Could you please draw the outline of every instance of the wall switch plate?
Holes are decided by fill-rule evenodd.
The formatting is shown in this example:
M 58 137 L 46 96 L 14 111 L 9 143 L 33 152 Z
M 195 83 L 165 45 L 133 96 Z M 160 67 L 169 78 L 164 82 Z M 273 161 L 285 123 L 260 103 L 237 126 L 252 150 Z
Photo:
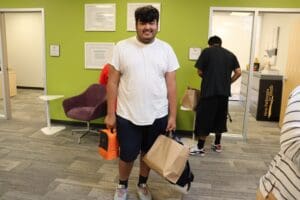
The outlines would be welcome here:
M 60 56 L 60 46 L 57 44 L 53 44 L 51 45 L 50 46 L 50 56 L 56 57 Z

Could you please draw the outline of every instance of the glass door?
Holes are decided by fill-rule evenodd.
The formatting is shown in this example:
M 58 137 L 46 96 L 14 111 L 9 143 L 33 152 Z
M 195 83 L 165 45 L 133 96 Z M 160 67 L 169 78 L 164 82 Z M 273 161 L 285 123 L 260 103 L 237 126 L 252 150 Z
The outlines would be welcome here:
M 216 35 L 222 38 L 222 46 L 230 51 L 235 54 L 239 61 L 240 66 L 244 74 L 236 81 L 231 85 L 231 93 L 232 95 L 229 99 L 229 107 L 228 120 L 227 127 L 228 125 L 228 130 L 227 134 L 234 136 L 242 136 L 243 131 L 244 119 L 246 107 L 247 88 L 248 82 L 248 75 L 249 65 L 251 58 L 251 49 L 252 37 L 254 18 L 254 12 L 241 11 L 221 10 L 220 11 L 216 10 L 217 11 L 213 11 L 211 21 L 211 31 L 210 35 Z
M 1 69 L 0 72 L 0 119 L 3 118 L 5 118 L 4 112 L 3 97 L 3 86 L 2 88 L 3 82 L 3 74 Z M 0 67 L 2 66 L 0 63 Z
M 3 118 L 5 118 L 4 112 L 3 97 L 3 79 L 2 64 L 3 66 L 2 59 L 2 48 L 1 48 L 0 49 L 0 119 Z M 1 47 L 1 40 L 0 38 L 0 47 Z M 0 35 L 1 33 L 1 26 L 0 28 Z
M 8 119 L 12 119 L 12 113 L 11 104 L 17 103 L 19 101 L 12 101 L 15 96 L 17 96 L 17 85 L 24 88 L 38 88 L 36 89 L 44 88 L 44 93 L 46 93 L 46 82 L 45 45 L 44 14 L 43 9 L 35 8 L 29 9 L 0 9 L 0 65 L 1 69 L 0 74 L 0 117 Z M 31 46 L 30 53 L 24 54 L 24 50 L 30 44 Z M 36 77 L 28 79 L 28 74 L 32 73 L 33 71 Z M 35 41 L 34 45 L 32 47 L 32 41 Z M 12 105 L 15 109 L 17 106 Z M 45 108 L 48 112 L 48 107 Z
M 296 81 L 286 74 L 288 70 L 288 58 L 290 53 L 289 46 L 291 45 L 290 38 L 292 28 L 296 21 L 300 20 L 300 15 L 299 10 L 295 12 L 292 12 L 288 10 L 281 10 L 280 12 L 275 10 L 262 10 L 258 12 L 258 24 L 257 22 L 258 32 L 257 43 L 254 54 L 257 65 L 259 68 L 253 73 L 249 111 L 249 124 L 248 133 L 256 133 L 255 124 L 258 123 L 264 123 L 267 131 L 271 131 L 280 127 L 280 119 L 282 120 L 284 116 L 284 110 L 286 105 L 288 93 L 293 89 L 291 86 L 284 96 L 284 89 L 288 84 Z
M 229 103 L 229 113 L 233 122 L 228 121 L 228 134 L 235 135 L 242 135 L 245 141 L 248 134 L 256 133 L 255 127 L 257 123 L 265 123 L 266 127 L 271 127 L 266 130 L 278 129 L 283 113 L 281 107 L 286 105 L 282 104 L 288 96 L 282 96 L 283 88 L 289 82 L 294 82 L 285 76 L 288 65 L 287 57 L 289 53 L 288 48 L 292 27 L 296 21 L 300 20 L 300 9 L 288 9 L 280 8 L 276 9 L 268 8 L 238 8 L 212 7 L 210 14 L 210 26 L 209 35 L 219 35 L 223 40 L 223 46 L 233 52 L 239 60 L 242 71 L 242 76 L 238 82 L 232 85 L 232 96 Z

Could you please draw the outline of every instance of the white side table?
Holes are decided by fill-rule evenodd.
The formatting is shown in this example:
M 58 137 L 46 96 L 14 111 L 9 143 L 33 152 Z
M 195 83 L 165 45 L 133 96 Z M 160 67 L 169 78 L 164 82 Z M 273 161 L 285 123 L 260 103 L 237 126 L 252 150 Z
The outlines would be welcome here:
M 189 144 L 189 146 L 194 144 L 195 140 L 195 133 L 194 132 L 196 120 L 196 115 L 195 111 L 189 108 L 183 107 L 185 106 L 180 106 L 180 110 L 185 111 L 189 111 L 193 112 L 194 117 L 193 118 L 193 125 L 192 136 L 192 140 L 193 141 L 187 142 L 192 144 Z
M 49 113 L 49 101 L 59 99 L 64 97 L 64 95 L 43 95 L 38 97 L 41 98 L 39 99 L 46 101 L 47 105 L 47 127 L 42 128 L 41 131 L 46 135 L 52 135 L 66 128 L 64 127 L 66 126 L 51 126 L 51 123 Z

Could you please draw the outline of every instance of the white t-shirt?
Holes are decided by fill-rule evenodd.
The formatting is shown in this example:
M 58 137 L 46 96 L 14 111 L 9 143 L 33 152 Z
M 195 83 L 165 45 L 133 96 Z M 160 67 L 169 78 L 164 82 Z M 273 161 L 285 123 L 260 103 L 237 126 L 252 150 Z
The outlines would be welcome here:
M 118 90 L 117 105 L 117 115 L 118 115 L 128 120 L 137 125 L 151 125 L 155 119 L 168 115 L 168 104 L 166 82 L 165 77 L 165 73 L 174 71 L 179 68 L 179 64 L 175 54 L 171 46 L 168 44 L 156 38 L 151 44 L 145 44 L 138 41 L 135 36 L 124 40 L 117 43 L 114 49 L 111 65 L 113 65 L 115 69 L 121 73 L 120 81 Z

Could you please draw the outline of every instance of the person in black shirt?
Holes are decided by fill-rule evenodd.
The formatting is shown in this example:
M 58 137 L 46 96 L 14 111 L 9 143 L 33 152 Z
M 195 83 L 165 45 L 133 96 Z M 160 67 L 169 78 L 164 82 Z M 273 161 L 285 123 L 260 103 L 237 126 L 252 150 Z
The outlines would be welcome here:
M 238 60 L 234 54 L 221 46 L 222 42 L 221 38 L 217 36 L 211 36 L 208 41 L 209 47 L 204 49 L 196 62 L 195 66 L 198 70 L 198 74 L 202 79 L 200 97 L 196 110 L 196 121 L 194 133 L 198 138 L 198 144 L 190 148 L 190 155 L 198 155 L 205 156 L 205 151 L 204 146 L 206 138 L 210 133 L 215 133 L 216 135 L 214 144 L 212 144 L 212 149 L 217 152 L 222 152 L 221 143 L 221 134 L 227 131 L 227 123 L 226 125 L 228 110 L 228 99 L 231 94 L 230 90 L 231 84 L 239 78 L 241 74 L 241 71 Z

